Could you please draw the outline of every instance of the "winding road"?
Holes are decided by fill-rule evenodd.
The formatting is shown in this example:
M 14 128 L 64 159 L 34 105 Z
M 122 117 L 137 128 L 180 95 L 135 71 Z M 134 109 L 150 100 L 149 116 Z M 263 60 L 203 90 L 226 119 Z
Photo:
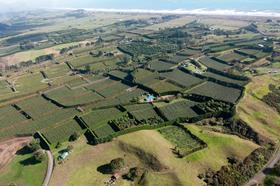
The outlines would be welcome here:
M 48 159 L 48 166 L 47 170 L 43 184 L 43 186 L 48 186 L 48 185 L 50 181 L 54 165 L 54 161 L 53 156 L 51 152 L 52 151 L 46 151 Z
M 264 168 L 257 173 L 254 177 L 249 180 L 247 184 L 244 185 L 247 186 L 252 186 L 261 184 L 265 177 L 266 176 L 264 172 L 265 170 L 266 169 L 273 168 L 276 163 L 280 160 L 280 148 L 278 147 L 271 159 L 269 161 Z

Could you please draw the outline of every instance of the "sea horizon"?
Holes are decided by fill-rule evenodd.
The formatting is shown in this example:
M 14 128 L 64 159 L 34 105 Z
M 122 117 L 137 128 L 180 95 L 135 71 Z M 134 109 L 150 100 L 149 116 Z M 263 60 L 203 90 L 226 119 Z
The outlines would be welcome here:
M 227 16 L 244 16 L 263 17 L 280 17 L 280 10 L 252 10 L 244 11 L 246 10 L 228 9 L 213 9 L 207 8 L 187 9 L 183 9 L 185 8 L 179 9 L 132 9 L 134 8 L 128 9 L 107 8 L 52 8 L 56 10 L 58 9 L 63 10 L 77 10 L 82 9 L 87 11 L 100 12 L 105 12 L 126 13 L 140 13 L 161 14 L 168 14 L 189 15 L 200 15 Z

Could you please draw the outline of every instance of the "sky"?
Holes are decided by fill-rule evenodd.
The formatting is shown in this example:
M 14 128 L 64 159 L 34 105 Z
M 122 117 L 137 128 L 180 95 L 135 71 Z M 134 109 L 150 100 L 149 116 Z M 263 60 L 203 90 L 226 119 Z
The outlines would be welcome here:
M 215 9 L 232 9 L 245 11 L 262 10 L 276 10 L 280 11 L 279 0 L 0 0 L 0 11 L 9 11 L 30 9 L 41 8 L 88 8 L 97 9 L 101 8 L 106 9 L 154 9 L 156 10 L 165 9 L 196 9 L 200 8 Z

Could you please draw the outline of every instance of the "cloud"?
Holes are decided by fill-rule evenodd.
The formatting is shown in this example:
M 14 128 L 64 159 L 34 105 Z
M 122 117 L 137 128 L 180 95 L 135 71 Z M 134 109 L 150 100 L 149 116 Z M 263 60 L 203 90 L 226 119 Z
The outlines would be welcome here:
M 21 10 L 31 9 L 38 8 L 48 8 L 61 7 L 65 7 L 65 5 L 69 4 L 69 5 L 74 3 L 76 1 L 74 0 L 0 0 L 0 8 L 2 11 Z

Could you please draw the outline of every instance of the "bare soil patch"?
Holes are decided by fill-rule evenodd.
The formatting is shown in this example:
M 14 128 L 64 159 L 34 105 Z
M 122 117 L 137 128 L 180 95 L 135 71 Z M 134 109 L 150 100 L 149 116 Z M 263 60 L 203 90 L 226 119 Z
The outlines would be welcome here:
M 32 137 L 21 137 L 19 138 L 15 138 L 11 139 L 1 142 L 0 143 L 0 171 L 3 170 L 4 167 L 9 164 L 9 163 L 13 158 L 16 154 L 17 151 L 26 144 L 30 141 L 31 141 Z

